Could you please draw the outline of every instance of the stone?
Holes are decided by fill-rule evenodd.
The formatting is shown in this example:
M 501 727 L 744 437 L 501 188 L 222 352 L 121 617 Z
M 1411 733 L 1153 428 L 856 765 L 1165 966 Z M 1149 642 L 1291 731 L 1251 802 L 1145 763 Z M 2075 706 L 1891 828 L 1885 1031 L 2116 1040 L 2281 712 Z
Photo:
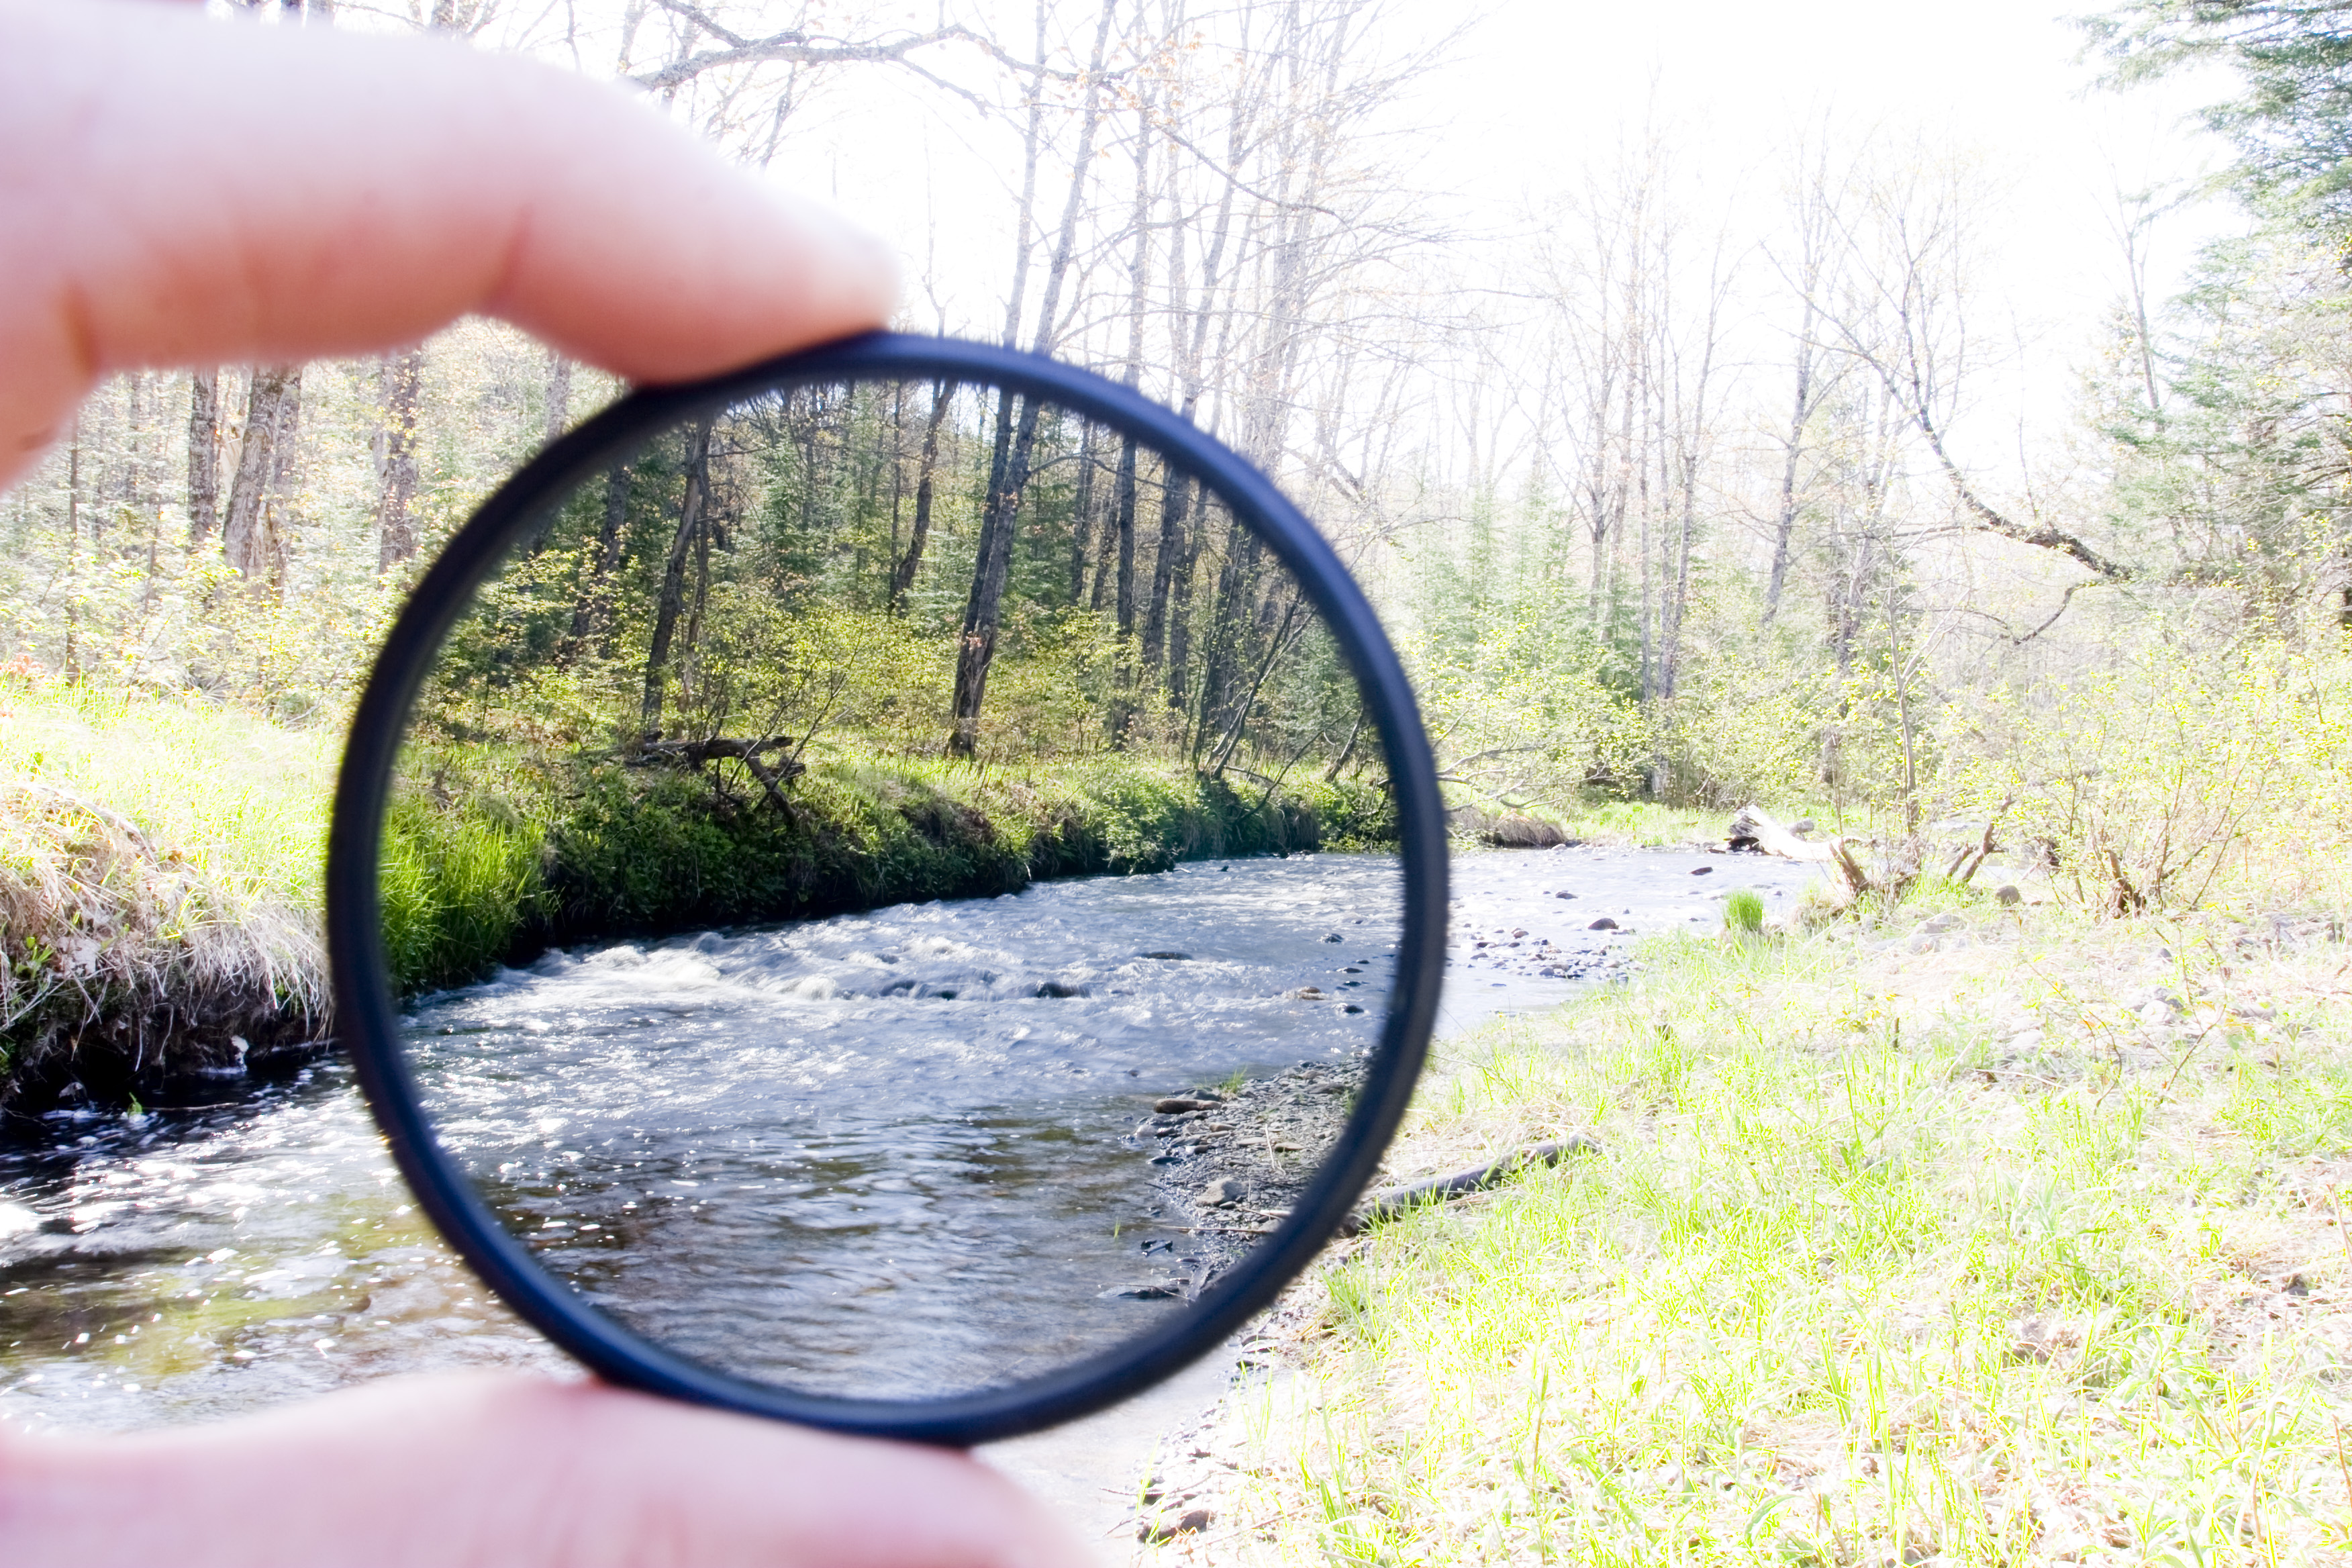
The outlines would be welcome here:
M 1190 961 L 1192 955 L 1187 952 L 1172 951 L 1145 952 L 1139 955 L 1147 959 L 1169 961 Z
M 1181 1299 L 1183 1293 L 1181 1284 L 1171 1283 L 1165 1284 L 1149 1284 L 1118 1288 L 1101 1292 L 1100 1300 L 1150 1300 Z
M 1334 944 L 1342 942 L 1344 939 L 1341 934 L 1334 932 L 1326 935 L 1322 940 L 1326 944 Z
M 1689 874 L 1695 877 L 1710 875 L 1715 870 L 1713 867 L 1702 866 L 1692 870 Z
M 1578 896 L 1572 891 L 1560 890 L 1552 895 L 1559 900 L 1573 900 Z
M 1959 930 L 1966 925 L 1965 918 L 1958 912 L 1948 911 L 1932 917 L 1922 923 L 1917 931 L 1928 934 L 1938 934 Z
M 1811 834 L 1818 831 L 1818 826 L 1813 819 L 1807 817 L 1798 820 L 1790 825 L 1790 831 L 1794 834 L 1802 835 Z
M 1202 1205 L 1211 1207 L 1223 1206 L 1237 1201 L 1243 1194 L 1243 1184 L 1230 1177 L 1214 1180 L 1202 1189 L 1198 1200 Z
M 1617 922 L 1612 918 L 1603 916 L 1591 921 L 1586 929 L 1590 931 L 1614 931 L 1620 929 Z
M 1204 1111 L 1221 1105 L 1221 1100 L 1212 1099 L 1185 1097 L 1167 1097 L 1155 1101 L 1153 1107 L 1155 1113 L 1162 1115 L 1179 1115 L 1194 1111 Z
M 2015 884 L 2003 884 L 1996 889 L 1994 896 L 1997 902 L 2004 907 L 2014 907 L 2021 901 L 2021 892 Z

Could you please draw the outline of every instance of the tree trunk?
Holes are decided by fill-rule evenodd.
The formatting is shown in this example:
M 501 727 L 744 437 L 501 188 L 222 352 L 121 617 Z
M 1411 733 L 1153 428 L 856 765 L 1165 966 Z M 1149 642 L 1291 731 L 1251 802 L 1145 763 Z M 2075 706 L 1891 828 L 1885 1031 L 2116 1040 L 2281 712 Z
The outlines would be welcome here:
M 1160 522 L 1154 559 L 1151 592 L 1145 620 L 1142 653 L 1144 668 L 1156 673 L 1161 667 L 1166 646 L 1171 593 L 1184 546 L 1185 522 L 1192 483 L 1189 476 L 1171 470 L 1164 476 Z
M 64 672 L 68 681 L 80 679 L 78 641 L 79 601 L 79 573 L 82 439 L 81 418 L 77 413 L 72 427 L 68 454 L 68 527 L 63 577 L 65 617 L 63 653 Z
M 1138 451 L 1132 437 L 1122 439 L 1120 460 L 1116 482 L 1113 524 L 1117 549 L 1117 587 L 1115 609 L 1117 633 L 1123 645 L 1133 636 L 1135 627 L 1135 521 L 1138 483 Z
M 919 458 L 914 516 L 910 535 L 903 556 L 895 563 L 889 595 L 889 608 L 894 615 L 903 613 L 905 599 L 919 571 L 927 544 L 933 506 L 936 467 L 941 426 L 952 400 L 952 387 L 945 381 L 935 384 Z
M 1795 392 L 1780 481 L 1779 516 L 1761 619 L 1768 627 L 1774 622 L 1784 588 L 1799 508 L 1797 480 L 1805 428 L 1812 412 L 1814 305 L 1811 276 L 1807 277 L 1796 365 Z
M 1000 395 L 997 437 L 971 591 L 959 642 L 951 726 L 945 748 L 950 755 L 969 758 L 975 753 L 980 714 L 995 647 L 1019 506 L 1026 486 L 1040 409 L 1033 399 L 1015 399 L 1009 388 Z M 1033 347 L 1039 355 L 1051 353 L 1057 330 L 1060 296 L 1075 253 L 1077 223 L 1091 170 L 1094 142 L 1099 122 L 1103 64 L 1116 5 L 1105 0 L 1087 77 L 1083 115 L 1071 180 L 1044 289 Z M 1023 279 L 1027 259 L 1027 218 L 1033 197 L 1038 153 L 1046 13 L 1041 2 L 1038 11 L 1038 71 L 1033 81 L 1019 255 L 1013 304 L 1008 315 L 1008 341 L 1017 336 Z
M 573 362 L 559 351 L 551 351 L 549 377 L 544 415 L 543 441 L 550 445 L 569 427 L 573 371 Z
M 1086 603 L 1086 570 L 1094 542 L 1093 523 L 1093 500 L 1095 457 L 1095 425 L 1089 419 L 1082 431 L 1072 510 L 1069 601 L 1074 608 Z
M 379 542 L 379 572 L 390 572 L 415 557 L 419 544 L 413 508 L 419 478 L 416 452 L 424 353 L 421 346 L 387 357 L 383 365 L 384 458 L 376 521 Z
M 200 547 L 209 540 L 219 526 L 219 423 L 218 378 L 216 370 L 202 370 L 192 373 L 187 438 L 187 504 L 190 547 Z
M 655 625 L 645 671 L 641 713 L 643 737 L 647 742 L 660 739 L 668 664 L 678 616 L 685 606 L 686 570 L 704 531 L 708 489 L 708 461 L 714 420 L 707 417 L 696 426 L 690 437 L 686 480 L 679 521 L 667 553 Z
M 268 582 L 276 552 L 270 532 L 269 500 L 279 471 L 278 454 L 281 442 L 289 447 L 300 396 L 300 371 L 299 366 L 257 367 L 251 374 L 245 422 L 223 522 L 223 543 L 228 564 L 255 586 Z

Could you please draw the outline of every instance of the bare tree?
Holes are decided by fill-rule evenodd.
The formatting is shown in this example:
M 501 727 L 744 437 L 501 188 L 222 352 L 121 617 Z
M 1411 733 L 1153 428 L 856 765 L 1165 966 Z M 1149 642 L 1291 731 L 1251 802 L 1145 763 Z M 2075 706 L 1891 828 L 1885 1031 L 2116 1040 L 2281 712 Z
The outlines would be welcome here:
M 2131 572 L 2045 517 L 2019 521 L 1986 500 L 1949 450 L 1948 437 L 1967 396 L 1979 347 L 1968 313 L 1978 224 L 1990 204 L 1957 159 L 1916 151 L 1899 161 L 1883 161 L 1838 211 L 1837 223 L 1846 289 L 1821 301 L 1818 314 L 1837 347 L 1881 383 L 1940 468 L 1963 510 L 1985 531 L 2068 556 L 2104 580 L 2123 581 Z

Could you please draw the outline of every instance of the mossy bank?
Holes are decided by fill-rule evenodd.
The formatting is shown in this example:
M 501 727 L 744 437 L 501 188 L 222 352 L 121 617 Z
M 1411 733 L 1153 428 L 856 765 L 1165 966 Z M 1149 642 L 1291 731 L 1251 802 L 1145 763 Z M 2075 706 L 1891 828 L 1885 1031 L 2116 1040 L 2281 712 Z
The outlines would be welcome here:
M 1113 756 L 1047 769 L 983 768 L 919 759 L 817 761 L 776 797 L 729 793 L 701 773 L 609 763 L 556 777 L 510 755 L 476 751 L 418 758 L 390 814 L 383 858 L 383 927 L 390 967 L 404 993 L 461 984 L 556 945 L 829 914 L 914 900 L 996 896 L 1059 876 L 1158 871 L 1187 859 L 1364 846 L 1387 840 L 1385 796 L 1370 785 L 1320 784 L 1296 793 L 1234 784 L 1180 767 Z

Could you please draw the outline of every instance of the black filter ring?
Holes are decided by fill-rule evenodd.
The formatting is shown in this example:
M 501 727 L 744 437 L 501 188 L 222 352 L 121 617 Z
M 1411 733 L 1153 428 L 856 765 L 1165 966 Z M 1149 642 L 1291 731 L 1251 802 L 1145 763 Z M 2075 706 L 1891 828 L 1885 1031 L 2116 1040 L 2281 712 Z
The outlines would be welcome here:
M 339 776 L 328 847 L 326 925 L 340 1033 L 398 1166 L 435 1225 L 499 1299 L 600 1377 L 627 1388 L 835 1431 L 960 1447 L 1017 1436 L 1106 1408 L 1174 1373 L 1225 1341 L 1306 1267 L 1345 1218 L 1402 1118 L 1424 1058 L 1441 986 L 1447 891 L 1444 814 L 1431 752 L 1407 678 L 1370 604 L 1329 544 L 1258 469 L 1182 417 L 1094 373 L 1015 351 L 958 340 L 877 333 L 841 341 L 691 384 L 639 389 L 551 445 L 486 500 L 428 568 L 394 622 L 360 697 Z M 476 590 L 561 500 L 680 420 L 773 391 L 835 380 L 948 380 L 1050 400 L 1159 449 L 1213 491 L 1271 547 L 1307 593 L 1356 674 L 1384 747 L 1398 831 L 1406 903 L 1388 1011 L 1360 1091 L 1333 1154 L 1278 1227 L 1183 1311 L 1114 1348 L 1018 1384 L 931 1401 L 822 1397 L 738 1377 L 682 1356 L 625 1328 L 543 1268 L 500 1224 L 433 1133 L 404 1058 L 379 922 L 378 868 L 383 819 L 406 716 L 436 652 Z

